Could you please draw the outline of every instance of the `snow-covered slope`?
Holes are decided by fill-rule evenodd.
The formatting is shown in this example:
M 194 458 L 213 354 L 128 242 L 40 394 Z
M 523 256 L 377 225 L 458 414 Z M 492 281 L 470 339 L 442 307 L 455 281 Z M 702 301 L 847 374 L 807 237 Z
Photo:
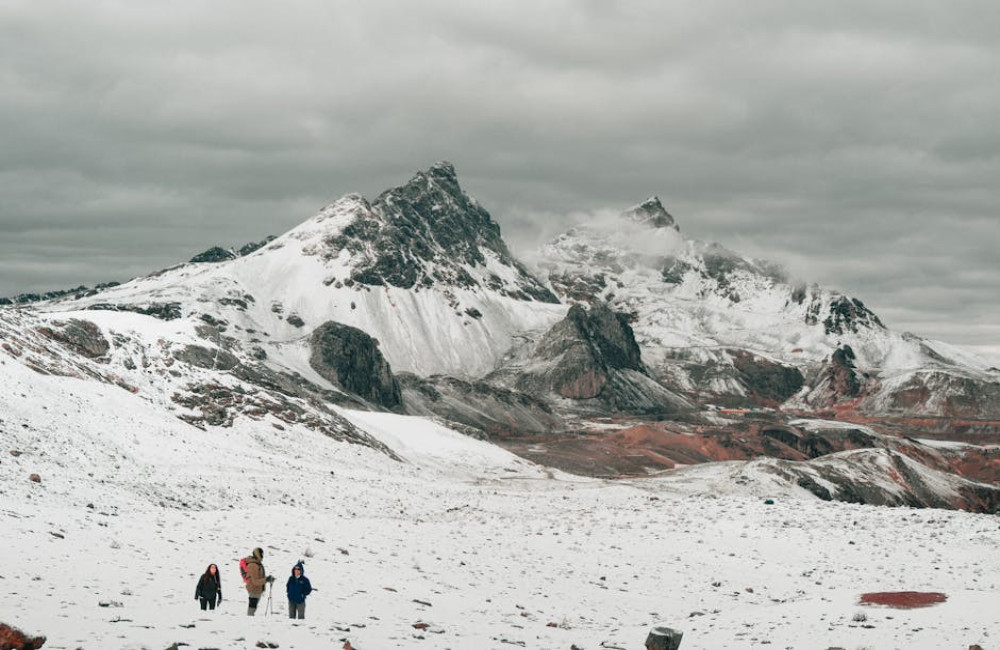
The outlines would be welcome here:
M 452 166 L 442 163 L 416 175 L 404 186 L 387 191 L 372 203 L 357 195 L 348 195 L 321 210 L 317 215 L 248 255 L 216 263 L 186 264 L 78 299 L 73 296 L 46 304 L 43 309 L 57 311 L 84 309 L 151 309 L 177 317 L 197 318 L 205 314 L 230 326 L 227 335 L 262 348 L 277 365 L 308 375 L 308 334 L 327 320 L 353 326 L 375 338 L 394 371 L 474 377 L 489 373 L 519 334 L 548 327 L 565 314 L 565 308 L 509 254 L 489 214 L 461 190 Z
M 41 354 L 24 345 L 21 356 L 0 355 L 0 430 L 4 442 L 0 462 L 0 581 L 5 593 L 0 620 L 48 638 L 46 648 L 258 647 L 262 643 L 289 650 L 323 647 L 388 648 L 439 647 L 638 648 L 653 625 L 667 624 L 684 632 L 684 648 L 804 647 L 933 648 L 987 643 L 1000 634 L 993 612 L 1000 562 L 995 551 L 996 517 L 952 511 L 918 511 L 822 502 L 768 472 L 770 483 L 729 481 L 721 492 L 709 477 L 684 473 L 615 483 L 575 478 L 538 468 L 496 448 L 417 418 L 340 409 L 338 414 L 393 450 L 399 461 L 366 445 L 350 444 L 295 422 L 281 430 L 242 417 L 229 427 L 194 428 L 129 390 L 91 378 L 42 374 L 29 367 L 27 356 Z M 256 545 L 265 548 L 264 565 L 277 578 L 272 615 L 248 618 L 236 562 Z M 860 606 L 861 593 L 884 590 L 942 591 L 948 600 L 929 610 L 890 610 Z M 300 558 L 317 591 L 309 597 L 305 621 L 289 621 L 281 582 Z M 197 578 L 210 562 L 221 568 L 224 601 L 215 612 L 201 612 L 192 597 Z M 729 471 L 722 463 L 706 470 Z

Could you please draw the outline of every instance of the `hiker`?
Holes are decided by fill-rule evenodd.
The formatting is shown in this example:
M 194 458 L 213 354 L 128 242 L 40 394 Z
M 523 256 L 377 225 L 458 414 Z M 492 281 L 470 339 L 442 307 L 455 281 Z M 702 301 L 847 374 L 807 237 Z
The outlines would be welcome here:
M 249 597 L 248 616 L 254 616 L 260 599 L 267 584 L 274 582 L 273 576 L 267 576 L 262 564 L 263 548 L 253 548 L 252 554 L 241 561 L 240 567 Z
M 305 599 L 313 591 L 309 580 L 304 574 L 304 563 L 300 560 L 293 568 L 290 576 L 286 584 L 286 589 L 289 605 L 289 617 L 293 619 L 304 619 L 305 607 Z
M 221 583 L 221 578 L 216 564 L 210 564 L 203 575 L 200 578 L 197 584 L 195 596 L 196 600 L 200 600 L 201 610 L 209 609 L 214 610 L 217 604 L 220 604 L 222 600 Z

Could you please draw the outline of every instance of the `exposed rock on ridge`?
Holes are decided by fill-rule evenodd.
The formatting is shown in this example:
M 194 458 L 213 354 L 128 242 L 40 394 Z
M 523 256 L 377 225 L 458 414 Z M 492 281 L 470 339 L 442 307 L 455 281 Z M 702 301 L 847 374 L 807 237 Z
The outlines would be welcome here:
M 314 331 L 311 340 L 310 366 L 321 376 L 347 391 L 387 408 L 396 408 L 402 403 L 399 383 L 393 375 L 390 366 L 379 351 L 377 341 L 359 329 L 334 322 L 326 322 Z

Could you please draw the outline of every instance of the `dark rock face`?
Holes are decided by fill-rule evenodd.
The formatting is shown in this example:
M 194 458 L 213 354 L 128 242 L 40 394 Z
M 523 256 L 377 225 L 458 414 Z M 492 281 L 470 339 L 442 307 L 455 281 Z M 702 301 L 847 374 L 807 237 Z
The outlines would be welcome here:
M 626 211 L 621 216 L 644 225 L 649 225 L 658 228 L 672 228 L 675 230 L 680 230 L 675 221 L 674 217 L 668 213 L 657 196 L 653 196 L 642 203 Z
M 220 263 L 248 255 L 261 248 L 275 239 L 276 237 L 272 235 L 259 242 L 251 242 L 244 245 L 238 249 L 226 249 L 219 247 L 213 247 L 195 256 L 189 260 L 189 263 Z
M 598 397 L 610 380 L 609 371 L 619 369 L 630 369 L 645 373 L 638 346 L 634 338 L 634 334 L 625 317 L 612 311 L 604 304 L 592 307 L 589 311 L 577 304 L 571 307 L 565 319 L 553 327 L 536 347 L 536 356 L 560 360 L 547 379 L 551 390 L 564 397 L 575 399 L 586 399 Z
M 263 240 L 256 242 L 251 242 L 244 245 L 237 250 L 237 255 L 241 257 L 248 255 L 258 250 L 276 239 L 275 235 L 270 235 Z
M 15 650 L 37 650 L 43 647 L 46 641 L 46 637 L 42 636 L 33 636 L 26 634 L 20 630 L 5 623 L 0 623 L 0 648 Z
M 150 303 L 146 305 L 117 304 L 105 303 L 97 303 L 87 307 L 88 310 L 123 311 L 128 311 L 151 316 L 167 321 L 179 319 L 183 314 L 180 303 L 170 302 L 172 303 Z
M 370 401 L 390 409 L 400 406 L 402 401 L 399 383 L 392 374 L 390 366 L 379 351 L 377 341 L 359 329 L 331 321 L 323 324 L 312 334 L 310 364 L 321 376 L 348 391 Z
M 864 388 L 864 378 L 855 366 L 855 355 L 853 349 L 848 345 L 843 345 L 834 351 L 829 359 L 824 365 L 818 377 L 811 390 L 808 400 L 811 405 L 822 408 L 832 406 L 839 402 L 856 398 L 860 396 Z
M 325 256 L 334 257 L 342 250 L 346 249 L 367 259 L 356 265 L 349 280 L 366 285 L 389 285 L 404 289 L 427 287 L 437 284 L 470 288 L 478 284 L 465 268 L 486 265 L 485 251 L 491 252 L 504 264 L 518 270 L 518 281 L 510 282 L 494 276 L 488 288 L 518 299 L 557 303 L 557 298 L 512 257 L 500 234 L 500 230 L 487 211 L 461 189 L 451 163 L 441 162 L 418 174 L 405 185 L 383 192 L 371 205 L 361 202 L 369 211 L 343 229 L 341 233 L 325 241 Z
M 868 328 L 886 329 L 876 314 L 867 308 L 860 300 L 844 296 L 840 296 L 830 302 L 827 316 L 823 321 L 824 330 L 828 334 L 835 334 L 858 333 L 859 329 Z M 814 324 L 818 321 L 819 309 L 818 301 L 814 301 L 806 319 L 807 323 Z
M 191 263 L 218 263 L 234 259 L 238 256 L 232 251 L 218 247 L 213 247 L 193 257 L 188 261 Z
M 513 388 L 520 392 L 548 400 L 552 398 L 573 400 L 572 410 L 578 414 L 607 412 L 666 413 L 690 405 L 647 376 L 632 330 L 625 315 L 614 312 L 602 303 L 588 309 L 579 305 L 572 306 L 565 319 L 555 325 L 518 360 L 512 361 L 486 378 L 487 383 Z
M 42 327 L 38 331 L 43 335 L 62 344 L 85 357 L 93 359 L 104 356 L 109 351 L 110 346 L 98 327 L 92 322 L 76 319 L 72 319 L 65 323 L 54 323 L 56 328 Z
M 758 398 L 770 402 L 781 403 L 793 396 L 803 387 L 805 379 L 801 372 L 796 368 L 764 359 L 742 350 L 730 350 L 729 352 L 741 381 L 747 388 L 749 392 Z

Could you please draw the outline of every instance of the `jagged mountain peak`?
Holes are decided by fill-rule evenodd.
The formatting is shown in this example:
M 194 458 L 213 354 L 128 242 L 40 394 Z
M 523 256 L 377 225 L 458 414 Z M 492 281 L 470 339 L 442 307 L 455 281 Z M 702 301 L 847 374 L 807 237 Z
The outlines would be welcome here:
M 679 227 L 674 218 L 664 207 L 659 197 L 654 195 L 641 203 L 630 208 L 622 213 L 623 217 L 643 225 L 647 225 L 659 228 L 672 228 L 679 231 Z

